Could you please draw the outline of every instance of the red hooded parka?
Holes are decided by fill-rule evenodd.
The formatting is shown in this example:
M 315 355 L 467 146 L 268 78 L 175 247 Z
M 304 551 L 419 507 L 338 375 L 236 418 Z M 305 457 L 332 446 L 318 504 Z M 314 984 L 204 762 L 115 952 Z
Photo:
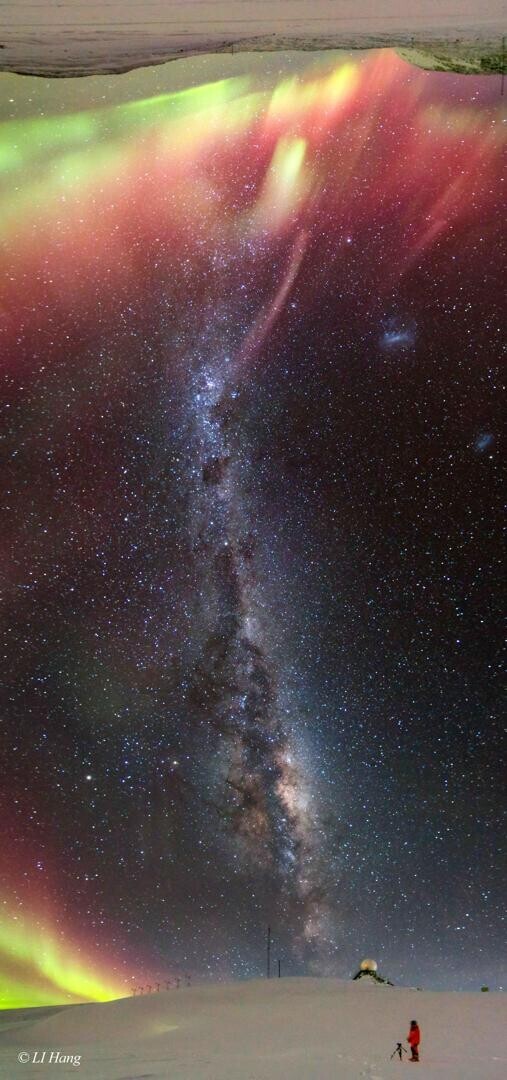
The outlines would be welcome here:
M 408 1043 L 411 1047 L 419 1045 L 420 1041 L 420 1030 L 418 1026 L 410 1029 L 407 1038 Z

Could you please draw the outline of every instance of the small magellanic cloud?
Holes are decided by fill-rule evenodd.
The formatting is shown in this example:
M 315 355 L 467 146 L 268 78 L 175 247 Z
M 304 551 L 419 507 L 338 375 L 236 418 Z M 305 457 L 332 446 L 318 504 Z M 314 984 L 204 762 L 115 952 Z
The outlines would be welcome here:
M 474 444 L 474 448 L 477 453 L 482 453 L 491 447 L 494 442 L 494 437 L 493 433 L 489 432 L 481 432 L 476 438 Z

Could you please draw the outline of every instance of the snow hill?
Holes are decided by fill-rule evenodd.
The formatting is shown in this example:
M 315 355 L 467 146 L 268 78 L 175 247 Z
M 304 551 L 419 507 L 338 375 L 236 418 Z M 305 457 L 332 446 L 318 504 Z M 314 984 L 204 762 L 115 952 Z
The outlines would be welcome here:
M 282 1080 L 379 1080 L 399 1075 L 400 1070 L 414 1070 L 416 1066 L 389 1057 L 397 1041 L 405 1039 L 410 1020 L 416 1017 L 422 1029 L 421 1060 L 416 1069 L 420 1077 L 489 1080 L 507 1077 L 507 995 L 497 993 L 426 992 L 378 986 L 366 979 L 355 983 L 332 979 L 288 978 L 202 986 L 159 993 L 107 1003 L 13 1011 L 0 1014 L 0 1076 L 8 1080 L 78 1076 L 90 1080 Z M 33 1063 L 33 1053 L 47 1050 L 45 1063 Z M 50 1051 L 59 1055 L 59 1062 L 48 1063 Z M 67 1059 L 80 1054 L 78 1067 Z
M 454 0 L 450 5 L 434 0 L 234 0 L 27 0 L 1 0 L 0 69 L 24 73 L 59 76 L 123 71 L 201 52 L 257 51 L 299 49 L 415 47 L 423 53 L 425 66 L 447 66 L 456 56 L 468 71 L 475 57 L 481 71 L 480 59 L 499 61 L 502 36 L 505 32 L 505 0 Z

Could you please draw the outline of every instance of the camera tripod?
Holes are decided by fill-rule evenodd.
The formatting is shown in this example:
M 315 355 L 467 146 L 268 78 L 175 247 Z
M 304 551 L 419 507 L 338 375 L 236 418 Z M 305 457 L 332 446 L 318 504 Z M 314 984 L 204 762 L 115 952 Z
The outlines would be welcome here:
M 400 1042 L 398 1042 L 394 1050 L 390 1056 L 391 1060 L 397 1053 L 401 1062 L 402 1056 L 403 1053 L 407 1054 L 407 1050 L 404 1048 Z

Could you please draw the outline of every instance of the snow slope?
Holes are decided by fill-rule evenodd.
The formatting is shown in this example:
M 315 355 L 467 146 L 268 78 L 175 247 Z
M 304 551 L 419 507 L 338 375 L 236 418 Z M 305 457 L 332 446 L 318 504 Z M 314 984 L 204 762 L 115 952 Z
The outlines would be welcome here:
M 76 1076 L 90 1080 L 291 1080 L 379 1080 L 399 1075 L 399 1070 L 416 1067 L 389 1058 L 396 1042 L 405 1038 L 411 1018 L 417 1018 L 422 1029 L 421 1060 L 417 1070 L 420 1077 L 487 1080 L 507 1077 L 507 998 L 505 994 L 413 991 L 330 979 L 294 978 L 200 986 L 107 1003 L 0 1013 L 0 1075 L 8 1080 Z M 80 1065 L 18 1062 L 19 1052 L 30 1056 L 45 1049 L 65 1055 L 81 1055 Z
M 429 52 L 435 44 L 460 40 L 470 47 L 486 45 L 487 51 L 498 51 L 505 28 L 505 0 L 374 0 L 5 0 L 0 5 L 0 68 L 29 74 L 70 75 L 120 71 L 198 52 L 283 49 L 364 48 L 411 44 L 413 38 Z

